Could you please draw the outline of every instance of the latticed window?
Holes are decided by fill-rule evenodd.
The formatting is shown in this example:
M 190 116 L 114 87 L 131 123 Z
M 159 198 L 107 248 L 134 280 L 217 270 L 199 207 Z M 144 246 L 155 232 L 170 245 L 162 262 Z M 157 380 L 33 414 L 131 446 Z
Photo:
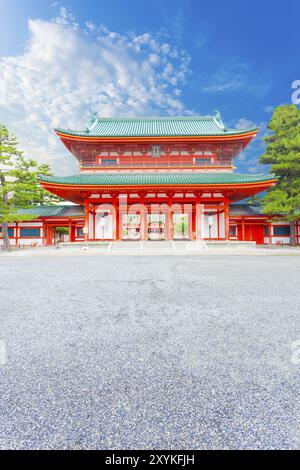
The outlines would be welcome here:
M 102 159 L 101 161 L 103 165 L 110 166 L 116 166 L 117 164 L 117 159 Z
M 202 165 L 206 166 L 205 165 L 211 164 L 211 158 L 210 158 L 204 157 L 206 158 L 195 158 L 195 164 L 200 166 Z
M 21 228 L 21 229 L 20 233 L 21 237 L 40 237 L 40 228 Z
M 273 234 L 276 236 L 290 236 L 290 227 L 288 226 L 274 226 L 273 230 Z

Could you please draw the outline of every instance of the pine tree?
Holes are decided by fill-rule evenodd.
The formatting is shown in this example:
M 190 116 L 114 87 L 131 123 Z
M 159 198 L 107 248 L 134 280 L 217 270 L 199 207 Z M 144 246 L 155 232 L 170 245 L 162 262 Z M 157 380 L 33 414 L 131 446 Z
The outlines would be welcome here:
M 267 127 L 273 132 L 264 139 L 267 144 L 265 154 L 260 157 L 260 163 L 271 165 L 270 170 L 278 179 L 277 185 L 268 192 L 263 200 L 264 209 L 266 213 L 282 215 L 281 219 L 290 222 L 291 228 L 291 245 L 295 247 L 296 243 L 295 228 L 296 220 L 300 218 L 300 112 L 295 105 L 283 105 L 276 108 Z
M 0 123 L 0 222 L 2 225 L 2 232 L 4 247 L 8 250 L 10 243 L 8 233 L 8 223 L 20 220 L 30 220 L 35 216 L 28 214 L 20 214 L 18 210 L 24 208 L 29 208 L 33 206 L 44 204 L 52 204 L 61 200 L 57 197 L 52 195 L 40 187 L 37 181 L 38 174 L 51 175 L 49 165 L 38 165 L 36 161 L 24 157 L 22 152 L 17 148 L 18 144 L 15 136 L 9 132 L 5 126 Z

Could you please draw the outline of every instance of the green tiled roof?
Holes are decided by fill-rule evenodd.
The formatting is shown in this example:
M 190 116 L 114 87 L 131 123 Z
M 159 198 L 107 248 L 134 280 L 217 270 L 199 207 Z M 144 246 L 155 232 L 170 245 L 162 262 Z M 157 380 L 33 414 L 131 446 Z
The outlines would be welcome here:
M 39 217 L 62 217 L 66 218 L 73 217 L 84 217 L 84 205 L 64 205 L 62 206 L 37 206 L 30 209 L 19 209 L 19 214 L 27 214 L 34 215 L 38 218 Z M 262 209 L 262 205 L 258 204 L 247 204 L 249 203 L 241 204 L 235 203 L 230 205 L 230 216 L 252 216 L 263 215 Z
M 251 216 L 263 215 L 262 209 L 262 205 L 258 204 L 231 204 L 230 207 L 230 215 L 233 216 Z
M 227 129 L 222 120 L 220 112 L 213 116 L 196 116 L 174 117 L 151 117 L 129 118 L 99 118 L 94 115 L 86 129 L 81 131 L 59 128 L 55 129 L 56 131 L 75 136 L 90 137 L 144 137 L 185 136 L 216 136 L 237 135 L 259 130 L 255 127 L 244 129 Z
M 65 185 L 118 186 L 122 186 L 157 185 L 196 185 L 209 184 L 213 185 L 224 184 L 232 184 L 251 183 L 268 181 L 274 179 L 269 175 L 262 175 L 226 173 L 154 173 L 110 173 L 84 173 L 71 176 L 60 177 L 52 176 L 42 176 L 38 179 L 43 182 L 55 183 Z
M 31 208 L 21 209 L 17 210 L 19 214 L 30 215 L 38 217 L 75 217 L 84 215 L 84 207 L 75 205 L 61 205 L 59 206 L 52 205 L 48 206 L 35 206 Z
M 22 209 L 18 209 L 18 213 L 20 214 L 29 215 L 36 215 L 37 217 L 42 216 L 54 216 L 61 211 L 62 207 L 63 206 L 48 205 L 50 206 L 35 206 L 31 208 Z

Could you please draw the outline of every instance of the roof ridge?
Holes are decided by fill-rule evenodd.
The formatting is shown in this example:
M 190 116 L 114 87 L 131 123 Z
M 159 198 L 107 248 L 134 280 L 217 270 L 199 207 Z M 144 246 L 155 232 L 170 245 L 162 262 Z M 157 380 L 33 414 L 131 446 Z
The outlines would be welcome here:
M 188 115 L 186 116 L 182 115 L 180 116 L 138 116 L 132 117 L 128 116 L 108 117 L 102 116 L 104 117 L 97 117 L 98 122 L 99 121 L 134 121 L 132 122 L 138 121 L 142 121 L 147 120 L 151 121 L 162 120 L 160 121 L 169 120 L 179 120 L 177 121 L 186 120 L 195 120 L 199 119 L 206 120 L 211 120 L 216 119 L 216 115 Z

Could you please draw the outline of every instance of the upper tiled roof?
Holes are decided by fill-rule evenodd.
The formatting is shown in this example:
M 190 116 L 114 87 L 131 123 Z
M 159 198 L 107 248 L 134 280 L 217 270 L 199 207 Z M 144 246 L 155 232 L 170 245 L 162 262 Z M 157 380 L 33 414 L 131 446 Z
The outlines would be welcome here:
M 244 129 L 227 129 L 222 120 L 220 112 L 213 116 L 196 116 L 174 117 L 150 117 L 128 118 L 99 118 L 94 114 L 87 128 L 81 131 L 59 128 L 55 129 L 56 131 L 73 136 L 92 137 L 161 137 L 184 136 L 223 136 L 238 135 L 258 131 L 256 127 Z
M 38 179 L 42 182 L 56 183 L 63 185 L 119 186 L 158 185 L 200 185 L 211 184 L 209 185 L 228 184 L 256 183 L 267 181 L 274 180 L 274 177 L 267 175 L 262 175 L 226 173 L 210 173 L 206 172 L 200 173 L 123 173 L 84 173 L 71 176 L 55 177 L 57 176 L 42 176 Z

